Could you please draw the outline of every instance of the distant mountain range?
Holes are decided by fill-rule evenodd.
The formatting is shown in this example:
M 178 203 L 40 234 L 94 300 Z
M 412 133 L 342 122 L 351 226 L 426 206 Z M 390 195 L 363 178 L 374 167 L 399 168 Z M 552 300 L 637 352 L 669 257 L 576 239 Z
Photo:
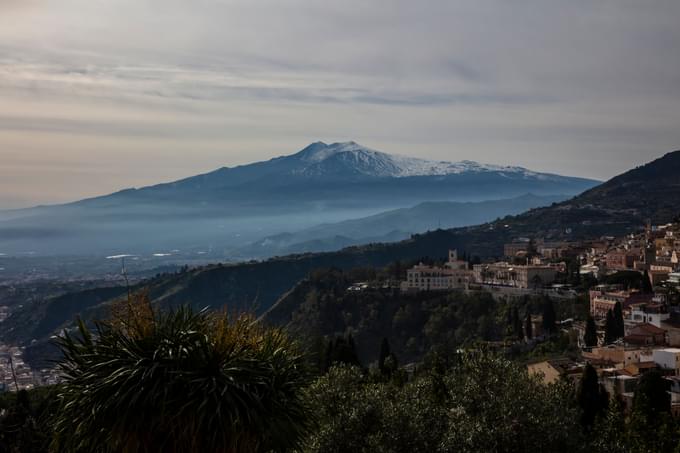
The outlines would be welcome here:
M 298 231 L 322 223 L 332 223 L 426 202 L 451 201 L 479 201 L 515 197 L 528 193 L 539 195 L 574 195 L 594 186 L 597 181 L 535 172 L 523 168 L 485 165 L 467 161 L 455 163 L 433 161 L 392 155 L 372 150 L 353 142 L 327 144 L 317 141 L 295 154 L 247 165 L 227 168 L 173 182 L 137 189 L 128 189 L 108 195 L 63 205 L 38 207 L 24 210 L 0 212 L 0 252 L 9 254 L 31 251 L 38 255 L 82 254 L 151 253 L 164 250 L 181 249 L 201 250 L 216 249 L 229 250 L 274 234 Z
M 680 150 L 623 174 L 574 198 L 515 216 L 510 216 L 479 225 L 419 234 L 401 242 L 390 244 L 374 244 L 347 248 L 337 252 L 301 254 L 233 265 L 212 265 L 188 270 L 181 273 L 161 275 L 138 285 L 136 289 L 146 288 L 151 298 L 160 306 L 169 307 L 182 303 L 190 303 L 196 307 L 227 307 L 231 310 L 249 310 L 263 314 L 283 295 L 315 269 L 335 267 L 341 269 L 371 266 L 384 266 L 397 260 L 405 261 L 416 260 L 424 256 L 442 257 L 450 247 L 482 258 L 502 255 L 502 245 L 518 237 L 537 237 L 573 240 L 598 237 L 602 235 L 621 235 L 641 229 L 646 220 L 659 224 L 669 222 L 677 218 L 680 212 Z M 69 323 L 78 315 L 86 319 L 106 314 L 111 301 L 117 296 L 106 298 L 114 293 L 124 294 L 124 288 L 118 287 L 73 294 L 26 305 L 25 309 L 17 311 L 4 323 L 0 341 L 29 344 L 32 339 L 40 340 L 35 348 L 29 348 L 29 354 L 42 355 L 44 342 L 56 329 Z
M 509 199 L 474 202 L 450 202 L 446 201 L 421 203 L 411 208 L 401 208 L 358 219 L 353 219 L 331 224 L 322 224 L 293 233 L 283 233 L 265 238 L 234 251 L 234 255 L 246 258 L 257 258 L 298 253 L 333 251 L 349 246 L 380 242 L 387 243 L 407 239 L 413 234 L 432 230 L 480 224 L 501 217 L 521 213 L 533 208 L 545 206 L 568 199 L 566 195 L 544 196 L 527 194 L 520 197 Z

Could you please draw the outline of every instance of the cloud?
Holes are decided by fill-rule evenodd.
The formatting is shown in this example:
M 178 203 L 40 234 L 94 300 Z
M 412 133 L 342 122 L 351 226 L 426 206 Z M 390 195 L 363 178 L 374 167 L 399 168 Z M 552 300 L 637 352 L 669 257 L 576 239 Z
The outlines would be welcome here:
M 124 166 L 95 192 L 182 175 L 177 172 L 228 165 L 295 151 L 311 140 L 355 139 L 385 151 L 448 159 L 469 159 L 521 165 L 542 170 L 605 178 L 680 146 L 676 120 L 680 115 L 680 29 L 676 26 L 680 3 L 674 0 L 610 0 L 565 2 L 549 0 L 430 1 L 424 4 L 402 0 L 327 2 L 307 0 L 193 0 L 120 0 L 113 2 L 82 0 L 34 0 L 26 2 L 0 1 L 0 159 L 0 179 L 8 177 L 9 157 L 28 152 L 35 159 L 58 152 L 74 170 L 67 185 L 44 169 L 39 180 L 27 173 L 12 184 L 15 195 L 25 189 L 58 184 L 65 199 L 93 193 L 92 180 L 76 169 L 109 162 L 106 152 L 134 153 L 141 168 L 156 168 L 150 174 L 129 176 Z M 179 165 L 186 153 L 181 149 L 191 149 L 193 168 Z

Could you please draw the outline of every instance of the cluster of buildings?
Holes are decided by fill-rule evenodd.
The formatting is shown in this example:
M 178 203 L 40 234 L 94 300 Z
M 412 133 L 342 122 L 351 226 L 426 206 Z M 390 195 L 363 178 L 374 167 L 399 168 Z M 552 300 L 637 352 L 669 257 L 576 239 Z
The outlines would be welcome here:
M 401 283 L 401 289 L 405 291 L 429 291 L 459 289 L 468 288 L 472 285 L 478 285 L 499 286 L 526 289 L 541 288 L 554 282 L 558 273 L 564 271 L 564 264 L 546 264 L 539 261 L 525 264 L 516 264 L 504 261 L 470 266 L 468 262 L 460 259 L 456 250 L 450 250 L 447 262 L 442 266 L 426 265 L 421 263 L 407 270 L 407 279 Z
M 669 224 L 657 226 L 648 225 L 642 233 L 629 235 L 622 238 L 606 237 L 596 241 L 590 241 L 580 257 L 582 262 L 581 270 L 582 274 L 592 274 L 597 277 L 621 271 L 633 271 L 646 272 L 652 286 L 665 284 L 676 285 L 680 284 L 680 224 Z
M 55 371 L 51 369 L 37 370 L 33 370 L 22 358 L 23 353 L 22 348 L 0 344 L 0 392 L 22 390 L 28 390 L 41 385 L 49 385 L 58 383 L 58 377 Z
M 590 273 L 599 278 L 622 271 L 629 271 L 629 276 L 638 271 L 642 283 L 641 288 L 632 289 L 624 284 L 596 286 L 589 291 L 590 313 L 596 324 L 598 340 L 598 346 L 587 349 L 583 343 L 586 322 L 574 323 L 583 347 L 580 363 L 566 359 L 547 361 L 529 365 L 529 371 L 542 376 L 549 383 L 564 375 L 579 380 L 586 362 L 596 367 L 601 381 L 609 393 L 618 396 L 630 409 L 637 384 L 641 376 L 653 370 L 661 372 L 668 384 L 667 388 L 671 395 L 673 413 L 680 416 L 680 306 L 673 299 L 680 283 L 680 224 L 671 224 L 655 227 L 648 226 L 643 233 L 630 235 L 622 238 L 606 238 L 588 243 L 579 256 L 582 274 Z M 606 321 L 609 312 L 614 312 L 618 303 L 621 309 L 624 335 L 610 344 L 604 344 Z
M 674 415 L 680 415 L 680 348 L 662 347 L 655 348 L 641 347 L 627 347 L 619 345 L 602 346 L 582 353 L 582 360 L 578 361 L 563 359 L 549 360 L 528 365 L 528 373 L 540 376 L 546 384 L 553 383 L 565 377 L 572 379 L 576 384 L 580 381 L 586 363 L 589 363 L 596 368 L 600 381 L 611 396 L 615 396 L 624 403 L 624 407 L 629 411 L 632 407 L 634 394 L 641 376 L 653 370 L 661 372 L 668 384 L 667 388 L 671 395 L 671 408 Z
M 602 332 L 607 314 L 619 304 L 623 315 L 625 336 L 618 342 L 627 347 L 647 346 L 666 347 L 680 347 L 680 306 L 672 304 L 672 294 L 677 291 L 680 280 L 680 264 L 678 260 L 680 253 L 680 224 L 669 224 L 656 227 L 647 226 L 643 233 L 630 235 L 619 239 L 609 239 L 599 247 L 592 247 L 583 257 L 589 267 L 596 267 L 600 276 L 621 271 L 638 272 L 642 281 L 641 288 L 632 289 L 620 285 L 601 285 L 591 289 L 589 293 L 591 315 Z

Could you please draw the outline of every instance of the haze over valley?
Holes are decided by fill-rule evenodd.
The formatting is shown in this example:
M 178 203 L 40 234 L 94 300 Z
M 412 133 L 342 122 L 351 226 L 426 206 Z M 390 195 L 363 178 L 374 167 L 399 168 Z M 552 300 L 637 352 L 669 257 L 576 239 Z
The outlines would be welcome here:
M 143 261 L 142 269 L 173 265 L 205 263 L 209 260 L 234 261 L 292 253 L 336 250 L 351 245 L 402 240 L 413 234 L 435 229 L 475 224 L 553 203 L 592 187 L 597 182 L 589 179 L 534 172 L 524 168 L 484 164 L 468 161 L 450 163 L 392 155 L 367 148 L 353 142 L 327 144 L 316 142 L 295 153 L 256 163 L 230 168 L 221 168 L 209 173 L 138 189 L 127 189 L 108 195 L 66 204 L 0 212 L 0 249 L 6 257 L 29 259 L 39 269 L 41 257 L 84 256 L 100 259 L 120 255 L 132 255 L 129 261 Z M 91 268 L 116 273 L 117 263 L 99 263 Z M 17 275 L 11 262 L 6 261 L 1 276 Z

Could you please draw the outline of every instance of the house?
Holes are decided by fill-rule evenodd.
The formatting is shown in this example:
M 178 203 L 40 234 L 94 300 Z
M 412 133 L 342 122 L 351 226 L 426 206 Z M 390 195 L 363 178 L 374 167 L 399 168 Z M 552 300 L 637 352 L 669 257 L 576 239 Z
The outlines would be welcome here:
M 669 273 L 668 278 L 666 283 L 672 286 L 680 286 L 680 272 L 671 272 L 673 273 Z
M 556 359 L 530 364 L 527 367 L 529 375 L 537 376 L 541 378 L 542 382 L 546 384 L 551 384 L 556 382 L 564 376 L 576 382 L 580 381 L 583 371 L 583 364 L 576 363 L 568 359 Z
M 620 372 L 623 375 L 634 377 L 638 377 L 645 373 L 658 368 L 658 365 L 653 361 L 642 361 L 644 362 L 632 363 L 624 367 Z
M 472 272 L 468 268 L 468 262 L 458 259 L 458 255 L 456 250 L 449 251 L 448 262 L 442 267 L 425 265 L 421 263 L 407 270 L 407 280 L 401 283 L 401 289 L 404 291 L 414 290 L 419 291 L 438 291 L 465 288 L 472 280 L 473 276 Z
M 605 259 L 606 267 L 610 270 L 628 270 L 633 268 L 635 261 L 640 260 L 640 255 L 627 250 L 616 250 L 609 252 L 605 255 Z
M 530 241 L 526 241 L 517 241 L 510 243 L 504 244 L 504 256 L 509 257 L 515 257 L 519 255 L 525 255 L 529 250 L 530 245 Z
M 665 378 L 668 383 L 668 387 L 671 397 L 671 412 L 674 417 L 680 416 L 680 377 L 674 376 L 667 376 Z
M 618 375 L 606 376 L 602 381 L 603 385 L 606 391 L 611 395 L 620 395 L 632 393 L 635 391 L 638 382 L 638 378 L 632 376 L 616 374 Z
M 651 352 L 641 348 L 634 348 L 617 345 L 609 345 L 605 346 L 592 348 L 590 352 L 583 352 L 582 355 L 587 360 L 604 364 L 609 364 L 617 368 L 624 368 L 629 365 L 639 363 L 648 357 Z
M 545 384 L 551 384 L 556 382 L 560 379 L 561 371 L 555 366 L 548 361 L 547 361 L 527 365 L 528 369 L 529 375 L 539 376 Z
M 515 265 L 504 262 L 474 265 L 473 272 L 475 282 L 482 284 L 493 285 L 506 286 L 525 289 L 542 287 L 554 282 L 558 271 L 557 267 L 550 265 Z
M 680 313 L 674 311 L 670 313 L 670 316 L 667 320 L 663 321 L 660 327 L 667 331 L 667 342 L 668 346 L 673 347 L 680 347 Z
M 635 291 L 619 290 L 613 290 L 612 288 L 604 286 L 599 286 L 589 292 L 590 298 L 590 313 L 595 318 L 604 318 L 609 310 L 613 310 L 617 302 L 621 304 L 624 315 L 630 317 L 631 305 L 636 304 L 648 303 L 652 302 L 654 296 L 651 294 L 644 294 Z
M 653 359 L 656 364 L 671 375 L 676 376 L 680 376 L 680 348 L 666 348 L 664 349 L 658 349 L 653 351 Z
M 630 321 L 634 323 L 648 323 L 660 328 L 662 328 L 662 323 L 670 318 L 670 315 L 667 310 L 665 304 L 651 303 L 640 303 L 630 305 Z
M 664 346 L 666 343 L 666 332 L 665 330 L 648 323 L 642 323 L 631 327 L 624 338 L 625 345 L 646 346 Z

